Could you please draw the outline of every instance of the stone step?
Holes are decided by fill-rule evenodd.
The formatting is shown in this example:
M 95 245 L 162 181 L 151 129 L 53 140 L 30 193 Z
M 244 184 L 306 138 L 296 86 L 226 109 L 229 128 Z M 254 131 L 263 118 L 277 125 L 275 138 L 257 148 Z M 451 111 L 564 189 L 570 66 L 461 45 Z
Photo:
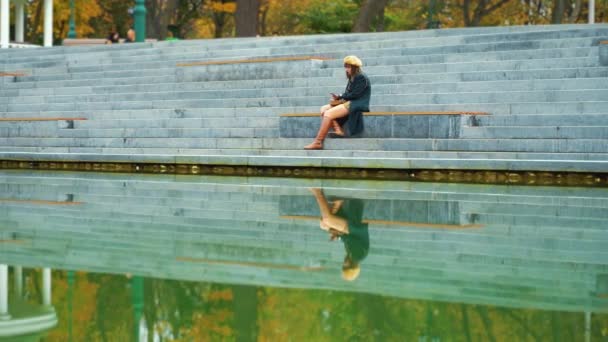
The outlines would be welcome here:
M 192 137 L 196 138 L 211 137 L 247 137 L 258 138 L 279 136 L 278 118 L 250 118 L 244 117 L 237 120 L 233 118 L 185 119 L 169 119 L 163 125 L 162 120 L 83 120 L 87 125 L 76 125 L 76 121 L 63 120 L 59 121 L 42 121 L 0 122 L 0 137 L 144 137 Z
M 388 75 L 369 75 L 374 84 L 402 84 L 425 83 L 437 83 L 504 81 L 567 79 L 601 78 L 607 75 L 608 68 L 603 67 L 578 69 L 574 68 L 548 70 L 511 71 L 505 72 L 500 71 L 426 74 Z M 153 75 L 149 77 L 143 77 L 139 74 L 132 77 L 125 77 L 124 73 L 114 78 L 33 82 L 26 82 L 20 81 L 15 83 L 11 82 L 4 84 L 3 88 L 10 89 L 54 88 L 73 87 L 108 86 L 133 85 L 164 83 L 182 83 L 201 84 L 199 76 L 182 76 L 168 75 L 160 77 Z M 223 83 L 230 85 L 237 85 L 241 82 L 250 82 L 252 88 L 262 84 L 266 87 L 314 86 L 322 84 L 334 84 L 340 87 L 344 84 L 343 75 L 328 77 L 327 71 L 322 71 L 318 77 L 305 79 L 296 84 L 294 79 L 284 78 L 260 80 L 240 80 L 224 81 Z M 222 81 L 210 81 L 205 81 L 213 86 Z M 297 77 L 293 73 L 287 77 Z M 305 75 L 310 77 L 315 75 Z
M 558 126 L 562 125 L 567 126 L 608 126 L 608 109 L 606 113 L 580 115 L 568 114 L 546 115 L 494 115 L 469 117 L 465 124 L 472 127 L 486 127 L 509 126 Z
M 216 94 L 220 96 L 237 97 L 252 93 L 263 94 L 274 93 L 303 92 L 320 95 L 326 95 L 344 87 L 344 81 L 340 81 L 333 78 L 301 78 L 297 79 L 268 80 L 262 81 L 255 80 L 238 82 L 230 81 L 223 81 L 203 83 L 194 82 L 186 83 L 169 83 L 116 86 L 99 86 L 48 88 L 14 88 L 0 90 L 0 97 L 54 96 L 63 95 L 90 95 L 121 94 L 164 91 L 169 92 L 197 92 L 201 94 Z M 603 89 L 608 88 L 608 78 L 526 80 L 512 81 L 449 82 L 433 83 L 427 83 L 385 84 L 385 80 L 394 81 L 391 77 L 379 76 L 371 78 L 374 94 L 381 93 L 401 92 L 406 93 L 481 92 L 499 89 L 508 91 L 543 90 Z
M 477 203 L 469 209 L 463 211 L 477 214 L 525 216 L 547 217 L 570 220 L 574 218 L 578 218 L 596 220 L 608 219 L 608 211 L 606 208 L 588 207 L 574 207 L 557 205 L 501 204 Z M 608 227 L 604 232 L 608 234 Z M 583 223 L 581 226 L 585 226 Z
M 91 120 L 81 121 L 74 121 L 74 129 L 113 129 L 117 128 L 128 129 L 137 128 L 141 129 L 148 128 L 188 128 L 192 129 L 197 128 L 214 128 L 218 129 L 225 128 L 230 128 L 234 129 L 241 128 L 279 128 L 279 117 L 251 117 L 243 116 L 238 118 L 230 117 L 188 118 L 169 118 L 163 119 L 159 118 L 139 119 L 106 119 L 102 117 L 96 117 Z
M 223 90 L 206 90 L 196 89 L 196 83 L 191 83 L 190 90 L 176 89 L 175 84 L 173 90 L 163 89 L 157 85 L 155 89 L 151 86 L 131 88 L 131 92 L 117 92 L 97 94 L 92 94 L 92 88 L 79 90 L 74 94 L 17 95 L 23 90 L 13 89 L 0 98 L 0 104 L 11 104 L 83 102 L 138 101 L 151 99 L 162 100 L 170 100 L 181 99 L 185 100 L 198 99 L 206 99 L 231 98 L 235 99 L 250 98 L 288 97 L 293 95 L 323 97 L 328 98 L 330 92 L 335 92 L 342 87 L 334 85 L 327 86 L 253 89 Z M 501 87 L 503 82 L 477 82 L 472 86 L 466 87 L 466 83 L 462 86 L 456 83 L 433 84 L 429 83 L 400 85 L 394 84 L 373 84 L 373 93 L 374 97 L 382 95 L 424 94 L 430 96 L 454 94 L 463 97 L 472 94 L 487 94 L 491 97 L 496 92 L 545 92 L 551 94 L 562 91 L 579 92 L 593 92 L 602 91 L 608 87 L 608 79 L 593 79 L 585 80 L 587 84 L 581 85 L 584 80 L 572 79 L 559 86 L 557 80 L 545 83 L 551 86 L 545 87 L 536 86 L 535 81 L 520 81 L 519 83 L 527 83 L 532 90 L 514 86 Z M 49 88 L 47 92 L 59 92 Z M 558 88 L 554 90 L 550 88 Z
M 154 118 L 158 119 L 189 118 L 213 118 L 258 117 L 277 118 L 280 114 L 303 113 L 313 113 L 319 110 L 319 106 L 299 107 L 260 107 L 238 108 L 189 108 L 182 105 L 176 108 L 156 109 L 120 109 L 82 110 L 42 111 L 0 112 L 0 118 L 54 118 L 63 117 L 86 118 L 90 120 L 101 119 L 137 119 Z M 497 118 L 497 120 L 504 120 L 510 116 L 535 115 L 539 116 L 556 115 L 571 115 L 575 117 L 592 115 L 603 115 L 606 111 L 608 102 L 602 101 L 588 102 L 525 103 L 503 104 L 496 103 L 482 104 L 459 104 L 439 105 L 435 104 L 419 105 L 395 106 L 377 105 L 372 107 L 373 111 L 388 112 L 428 112 L 469 111 L 473 109 L 487 112 L 491 114 L 482 118 Z M 483 116 L 475 116 L 476 121 Z
M 496 280 L 492 280 L 492 276 L 497 277 L 500 273 L 495 272 L 483 273 L 468 270 L 466 266 L 450 263 L 451 268 L 446 274 L 442 274 L 441 278 L 435 278 L 431 275 L 436 273 L 429 272 L 433 269 L 431 268 L 426 268 L 410 264 L 403 265 L 399 264 L 393 266 L 393 270 L 397 270 L 404 273 L 410 274 L 412 278 L 408 278 L 408 284 L 417 281 L 422 281 L 423 278 L 429 281 L 429 277 L 434 280 L 430 283 L 438 284 L 442 284 L 447 281 L 458 281 L 459 284 L 469 284 L 469 280 L 471 283 L 471 288 L 486 288 L 487 292 L 493 285 Z M 574 291 L 577 285 L 579 290 L 578 294 L 582 285 L 589 290 L 592 290 L 593 286 L 589 280 L 583 279 L 576 281 L 570 278 L 568 281 L 560 282 L 560 286 L 550 285 L 556 281 L 551 282 L 546 279 L 538 279 L 537 277 L 531 276 L 524 270 L 521 272 L 527 275 L 522 275 L 518 276 L 520 283 L 522 278 L 527 278 L 526 284 L 530 284 L 525 288 L 529 293 L 532 286 L 537 286 L 540 293 L 555 293 L 555 290 L 559 292 L 561 296 L 575 295 L 577 291 Z M 377 280 L 382 279 L 384 284 L 390 284 L 389 287 L 396 286 L 390 280 L 397 281 L 392 279 L 386 269 L 380 264 L 372 264 L 367 269 L 369 277 Z M 70 255 L 78 256 L 82 260 L 86 260 L 90 265 L 94 263 L 95 258 L 84 250 L 83 251 L 76 247 L 70 249 L 71 251 Z M 498 291 L 503 297 L 510 297 L 506 295 L 517 288 L 519 288 L 515 291 L 522 292 L 521 287 L 514 287 L 512 290 L 507 287 L 516 285 L 511 277 L 505 277 L 505 282 L 502 290 Z M 152 256 L 146 255 L 141 259 L 154 263 L 162 265 L 167 264 L 166 259 L 171 261 L 169 263 L 174 262 L 174 259 L 169 255 L 164 256 L 166 260 L 162 263 L 161 259 L 157 260 Z M 286 256 L 287 260 L 284 259 L 284 263 L 277 263 L 278 265 L 292 263 L 295 265 L 302 264 L 302 257 L 298 258 L 292 258 Z M 306 272 L 311 277 L 319 277 L 319 272 Z M 333 268 L 333 264 L 330 260 L 324 259 L 330 262 L 321 264 Z M 173 265 L 168 268 L 181 269 L 184 265 Z M 486 284 L 486 286 L 472 285 L 476 283 L 471 280 Z M 122 259 L 117 255 L 121 255 L 119 251 L 116 251 L 114 255 L 116 255 L 115 259 Z M 378 258 L 377 262 L 387 262 L 391 260 L 382 260 L 386 258 Z M 37 256 L 40 254 L 33 251 L 28 254 Z M 319 266 L 319 264 L 310 265 L 310 260 L 303 265 Z M 197 274 L 201 273 L 199 271 L 188 270 Z M 281 258 L 272 259 L 273 263 L 274 263 Z M 205 263 L 204 263 L 198 267 L 206 267 Z M 260 260 L 259 256 L 253 258 Z M 480 279 L 484 279 L 488 278 L 484 281 L 479 281 Z M 244 254 L 245 259 L 246 257 L 250 254 Z M 213 257 L 219 257 L 214 253 Z M 160 273 L 157 270 L 156 274 Z M 547 289 L 543 291 L 540 289 L 546 289 Z M 326 258 L 331 256 L 327 255 Z M 294 277 L 290 280 L 293 281 Z M 470 291 L 465 292 L 470 293 Z
M 68 70 L 60 69 L 56 74 L 39 74 L 15 77 L 18 82 L 69 80 L 125 77 L 176 75 L 180 76 L 184 73 L 191 77 L 202 77 L 206 80 L 228 80 L 295 77 L 310 74 L 307 68 L 311 68 L 313 76 L 325 76 L 329 74 L 335 77 L 343 76 L 343 71 L 341 67 L 327 68 L 324 62 L 312 61 L 295 61 L 289 62 L 217 65 L 177 68 L 173 64 L 153 65 L 138 64 L 138 67 L 121 70 L 112 66 L 106 70 L 94 70 L 90 71 Z M 539 60 L 481 61 L 469 61 L 454 63 L 408 64 L 365 66 L 366 73 L 380 75 L 411 74 L 505 70 L 528 70 L 591 67 L 598 66 L 598 56 L 586 57 L 545 59 Z
M 549 38 L 535 37 L 535 39 L 527 39 L 521 36 L 519 40 L 507 41 L 503 40 L 486 42 L 476 42 L 472 43 L 450 40 L 446 41 L 439 38 L 427 39 L 424 43 L 418 42 L 411 43 L 403 39 L 391 40 L 382 39 L 360 42 L 339 42 L 333 41 L 326 44 L 300 44 L 296 46 L 287 46 L 271 47 L 266 44 L 262 47 L 257 47 L 217 50 L 202 53 L 200 48 L 185 50 L 171 50 L 167 53 L 159 54 L 152 52 L 147 56 L 138 52 L 137 57 L 143 61 L 177 58 L 194 61 L 219 59 L 219 60 L 248 57 L 267 57 L 273 55 L 287 56 L 292 55 L 311 55 L 319 54 L 328 55 L 340 58 L 349 51 L 358 50 L 366 57 L 381 56 L 395 54 L 399 50 L 408 55 L 433 54 L 521 50 L 539 49 L 565 47 L 586 47 L 597 44 L 606 34 L 606 30 L 591 30 L 580 33 L 578 37 Z M 132 56 L 121 58 L 112 58 L 113 62 L 118 64 L 133 63 Z
M 388 55 L 396 51 L 392 49 L 381 55 L 377 55 L 377 49 L 371 50 L 361 50 L 356 54 L 365 61 L 365 67 L 378 66 L 412 64 L 445 63 L 483 62 L 517 60 L 534 60 L 560 58 L 593 58 L 597 63 L 598 53 L 597 47 L 581 47 L 566 49 L 562 48 L 535 50 L 513 51 L 505 51 L 481 53 L 441 54 L 419 55 L 408 55 L 404 56 L 400 54 Z M 32 70 L 35 75 L 41 75 L 54 73 L 107 71 L 163 68 L 173 66 L 177 62 L 182 62 L 193 59 L 198 56 L 190 55 L 185 61 L 183 53 L 164 57 L 157 61 L 153 61 L 134 63 L 128 60 L 112 64 L 104 64 L 100 59 L 89 65 L 76 64 L 75 66 L 67 65 L 53 68 L 37 69 Z M 342 67 L 341 56 L 335 55 L 337 59 L 324 61 L 323 65 L 333 68 L 338 68 Z M 14 65 L 14 69 L 27 69 L 27 65 Z M 204 56 L 200 55 L 200 60 L 213 61 Z M 220 62 L 222 58 L 214 58 Z
M 382 245 L 386 251 L 390 253 L 393 248 L 397 251 L 401 250 L 401 253 L 406 254 L 416 253 L 420 254 L 427 250 L 439 250 L 446 254 L 451 254 L 466 253 L 476 255 L 501 256 L 526 255 L 531 261 L 536 260 L 540 261 L 547 260 L 554 262 L 572 262 L 598 264 L 597 259 L 604 257 L 601 249 L 597 250 L 581 252 L 576 249 L 570 242 L 565 242 L 561 245 L 554 241 L 553 242 L 561 252 L 556 253 L 556 248 L 551 246 L 546 249 L 533 245 L 537 248 L 527 248 L 526 240 L 519 241 L 521 245 L 515 246 L 498 244 L 491 242 L 493 240 L 477 243 L 454 243 L 447 241 L 419 241 L 411 240 L 397 241 L 393 242 L 394 247 L 390 245 L 390 241 L 380 241 L 371 236 L 370 241 L 376 241 Z M 126 249 L 132 248 L 132 244 L 126 244 L 124 238 L 122 243 L 115 245 L 112 241 L 113 248 L 119 248 L 122 246 Z M 230 244 L 238 244 L 243 241 L 227 242 L 235 239 L 231 236 L 227 236 L 222 242 Z M 99 240 L 96 245 L 93 240 L 90 247 L 99 246 Z M 236 236 L 242 236 L 245 241 L 246 237 L 241 233 L 237 233 Z M 197 243 L 199 248 L 203 247 L 204 243 Z M 378 249 L 377 254 L 382 253 L 382 249 Z M 148 248 L 151 250 L 158 246 L 152 246 Z M 80 247 L 84 247 L 82 242 L 79 242 Z M 264 241 L 258 238 L 261 245 Z M 492 252 L 492 247 L 497 250 Z M 293 243 L 292 239 L 287 241 Z M 162 239 L 158 243 L 162 244 Z
M 201 219 L 207 218 L 205 213 L 200 213 L 199 218 L 193 218 L 182 222 L 183 218 L 177 217 L 171 224 L 171 217 L 156 216 L 154 223 L 150 223 L 143 215 L 126 215 L 122 213 L 113 213 L 114 219 L 107 219 L 104 213 L 93 213 L 87 211 L 86 218 L 51 215 L 48 219 L 48 223 L 44 225 L 48 231 L 59 235 L 66 227 L 76 235 L 93 236 L 103 236 L 105 240 L 113 238 L 122 239 L 128 236 L 138 236 L 139 241 L 134 243 L 146 244 L 146 238 L 139 236 L 145 232 L 147 237 L 154 231 L 153 239 L 162 243 L 164 235 L 175 236 L 175 229 L 179 231 L 188 227 L 199 227 L 190 233 L 203 241 L 220 240 L 226 242 L 234 236 L 240 236 L 243 238 L 230 244 L 248 244 L 247 238 L 254 238 L 264 240 L 272 245 L 272 240 L 276 242 L 286 239 L 292 241 L 289 237 L 297 237 L 302 234 L 301 239 L 324 242 L 324 239 L 315 237 L 323 236 L 318 230 L 312 229 L 314 224 L 304 225 L 297 228 L 298 234 L 294 232 L 284 233 L 272 230 L 282 227 L 274 225 L 270 222 L 261 225 L 257 223 L 247 223 L 248 212 L 242 212 L 241 220 L 235 221 L 233 215 L 224 216 L 220 210 L 217 214 L 224 219 L 214 220 L 209 224 L 205 224 Z M 384 231 L 371 230 L 370 239 L 386 248 L 398 247 L 405 242 L 415 248 L 416 244 L 435 243 L 439 245 L 453 245 L 443 250 L 449 251 L 463 243 L 468 245 L 472 248 L 483 248 L 490 245 L 508 248 L 531 248 L 558 251 L 566 253 L 584 250 L 590 253 L 603 251 L 602 246 L 606 241 L 561 239 L 556 237 L 550 239 L 540 236 L 536 239 L 529 236 L 514 237 L 510 236 L 491 236 L 474 234 L 444 234 L 439 237 L 431 234 L 423 235 L 417 238 L 415 234 L 411 235 L 399 230 L 400 238 L 393 236 L 383 238 Z M 45 217 L 35 213 L 31 220 L 27 219 L 20 228 L 25 230 L 28 225 L 40 232 L 40 222 Z M 152 224 L 143 232 L 139 226 Z M 157 230 L 165 227 L 173 227 L 167 231 Z M 225 221 L 219 227 L 214 224 L 218 221 Z M 22 215 L 12 210 L 10 214 Z M 232 222 L 232 228 L 224 227 Z M 90 228 L 82 230 L 83 225 Z M 103 227 L 112 227 L 111 231 Z M 262 230 L 254 229 L 256 225 Z
M 495 43 L 461 44 L 414 47 L 403 47 L 404 43 L 388 42 L 366 42 L 359 45 L 366 58 L 379 56 L 394 55 L 423 55 L 450 54 L 482 52 L 547 49 L 571 47 L 587 47 L 595 45 L 603 38 L 599 37 L 539 40 L 533 41 L 519 41 Z M 295 47 L 287 47 L 268 49 L 251 49 L 227 50 L 207 55 L 207 58 L 230 59 L 238 59 L 248 56 L 254 57 L 274 55 L 330 55 L 338 59 L 357 48 L 350 43 L 332 44 Z M 132 62 L 132 57 L 122 59 L 114 59 L 113 61 L 119 64 Z M 192 57 L 192 61 L 196 62 L 201 60 L 200 53 L 196 52 L 196 58 Z M 187 57 L 186 53 L 179 53 L 180 58 Z
M 234 161 L 248 162 L 248 156 L 253 160 L 258 156 L 262 161 L 265 157 L 288 158 L 313 156 L 319 158 L 316 151 L 307 151 L 302 149 L 294 150 L 227 149 L 191 149 L 169 148 L 110 148 L 88 147 L 30 147 L 8 146 L 2 148 L 3 158 L 15 158 L 20 159 L 28 156 L 36 160 L 54 160 L 51 153 L 58 154 L 64 159 L 71 160 L 81 157 L 94 160 L 98 154 L 97 161 L 129 161 L 128 155 L 135 155 L 130 161 L 140 159 L 163 162 L 175 161 L 175 158 L 165 156 L 178 155 L 184 156 L 184 160 L 195 155 L 200 155 L 203 161 L 206 155 L 209 161 L 214 161 L 218 163 L 231 163 L 229 158 L 222 159 L 218 156 L 233 156 Z M 538 153 L 504 152 L 418 151 L 363 151 L 341 150 L 325 150 L 323 155 L 327 158 L 342 159 L 347 163 L 355 154 L 361 158 L 367 158 L 379 161 L 389 159 L 399 159 L 405 164 L 410 163 L 414 160 L 431 159 L 437 162 L 448 159 L 463 159 L 463 164 L 468 160 L 488 160 L 488 164 L 497 161 L 519 161 L 528 160 L 543 161 L 584 162 L 588 161 L 603 162 L 608 160 L 608 154 L 604 153 Z M 257 165 L 264 165 L 260 161 Z
M 477 37 L 466 37 L 444 38 L 438 37 L 430 38 L 416 39 L 410 42 L 401 38 L 397 38 L 386 40 L 389 36 L 385 34 L 378 36 L 382 39 L 372 39 L 365 41 L 357 42 L 355 36 L 346 36 L 341 40 L 343 45 L 349 44 L 345 48 L 356 46 L 359 44 L 375 44 L 380 45 L 383 41 L 388 46 L 394 45 L 395 41 L 405 45 L 414 47 L 419 46 L 427 46 L 434 43 L 442 45 L 456 42 L 477 43 L 483 43 L 501 41 L 517 41 L 535 39 L 542 39 L 546 40 L 559 39 L 563 40 L 574 37 L 579 37 L 592 36 L 598 34 L 602 34 L 602 28 L 598 27 L 597 29 L 582 29 L 567 31 L 552 31 L 538 32 L 534 34 L 525 33 L 507 34 L 501 33 L 493 35 L 487 34 Z M 335 42 L 334 37 L 325 37 L 323 41 L 306 39 L 294 40 L 293 43 L 299 47 L 308 49 L 325 45 L 331 45 L 339 48 L 341 45 Z M 124 56 L 131 55 L 145 56 L 147 51 L 154 56 L 156 51 L 164 51 L 158 48 L 156 49 L 118 49 L 114 51 L 114 56 L 120 55 Z M 244 46 L 225 46 L 224 49 L 214 46 L 206 41 L 207 48 L 211 51 L 239 51 L 241 55 L 247 50 L 256 50 L 256 45 L 249 44 Z M 261 39 L 257 42 L 264 47 L 272 47 L 273 41 L 277 47 L 272 52 L 282 49 L 279 47 L 289 46 L 289 40 L 283 39 Z M 181 44 L 175 44 L 166 51 L 182 54 L 189 50 L 179 48 Z M 294 46 L 290 46 L 289 49 L 282 48 L 289 53 L 294 50 Z M 13 62 L 20 61 L 16 58 L 11 58 Z M 200 52 L 201 48 L 197 46 L 195 50 Z M 106 49 L 97 49 L 103 51 L 108 51 L 107 46 Z
M 150 149 L 136 148 L 137 153 L 112 153 L 100 147 L 83 153 L 80 147 L 64 147 L 69 151 L 64 153 L 61 149 L 53 147 L 36 147 L 34 152 L 25 152 L 18 148 L 12 148 L 15 152 L 0 152 L 0 158 L 7 160 L 55 161 L 99 162 L 114 163 L 147 163 L 170 164 L 174 163 L 216 165 L 283 166 L 296 167 L 332 167 L 408 169 L 444 169 L 448 167 L 461 170 L 503 170 L 526 171 L 531 170 L 540 171 L 567 170 L 571 172 L 602 172 L 606 169 L 608 162 L 605 158 L 589 160 L 585 158 L 585 154 L 592 153 L 595 147 L 589 140 L 576 141 L 576 144 L 589 146 L 581 147 L 581 158 L 577 159 L 559 158 L 559 153 L 552 159 L 501 158 L 501 155 L 496 155 L 488 148 L 481 148 L 486 153 L 479 153 L 483 158 L 446 158 L 433 156 L 426 158 L 416 158 L 406 157 L 400 158 L 370 157 L 352 157 L 359 154 L 348 150 L 345 156 L 335 157 L 325 157 L 320 155 L 302 156 L 286 156 L 270 154 L 259 155 L 237 154 L 218 154 L 214 151 L 208 154 L 202 151 L 195 155 L 181 153 L 176 155 L 141 153 Z M 56 139 L 43 139 L 40 145 L 59 145 Z M 126 139 L 127 145 L 140 145 L 142 139 Z M 538 142 L 519 138 L 518 143 L 532 145 Z M 565 143 L 552 143 L 553 147 L 574 149 L 570 146 L 564 147 Z M 512 146 L 502 147 L 499 140 L 497 150 L 516 149 Z M 530 151 L 539 147 L 521 146 L 516 148 Z M 311 141 L 300 139 L 290 139 L 301 141 L 300 148 Z M 105 139 L 121 144 L 123 139 Z M 235 144 L 229 140 L 217 144 Z M 462 150 L 457 146 L 449 147 L 454 150 Z M 175 145 L 175 138 L 169 145 Z M 27 145 L 26 141 L 18 145 Z M 96 141 L 104 139 L 97 137 Z M 494 157 L 489 160 L 486 156 Z M 191 145 L 193 142 L 183 143 Z M 226 140 L 235 138 L 222 138 Z M 238 147 L 235 151 L 241 151 Z M 420 150 L 420 146 L 415 147 Z
M 0 104 L 0 110 L 8 112 L 57 111 L 75 111 L 137 109 L 207 108 L 289 107 L 310 107 L 319 106 L 327 102 L 327 96 L 311 96 L 267 98 L 238 98 L 228 101 L 217 99 L 153 99 L 155 95 L 151 94 L 142 99 L 137 98 L 132 101 L 108 102 L 107 96 L 101 96 L 95 103 L 86 98 L 79 98 L 79 102 L 57 103 L 52 102 L 46 103 L 39 99 L 37 103 L 23 103 Z M 535 91 L 534 92 L 526 91 L 479 93 L 443 94 L 394 94 L 372 96 L 370 106 L 373 110 L 377 106 L 440 105 L 449 105 L 452 109 L 454 105 L 465 105 L 469 108 L 465 111 L 484 111 L 479 105 L 483 105 L 487 108 L 493 108 L 493 104 L 523 105 L 535 102 L 557 104 L 564 102 L 588 102 L 592 104 L 606 99 L 605 95 L 606 90 L 594 90 Z M 49 101 L 57 100 L 50 96 Z M 559 114 L 557 113 L 544 113 L 548 114 Z
M 98 65 L 109 60 L 117 64 L 124 64 L 133 63 L 133 55 L 137 56 L 141 61 L 152 60 L 188 59 L 224 59 L 234 57 L 285 55 L 285 56 L 304 55 L 314 52 L 334 54 L 341 58 L 342 53 L 337 53 L 342 49 L 346 51 L 358 50 L 362 56 L 369 57 L 374 56 L 373 51 L 383 50 L 383 54 L 376 54 L 376 56 L 390 55 L 390 49 L 398 48 L 414 51 L 413 54 L 421 54 L 413 49 L 423 50 L 424 54 L 453 53 L 462 53 L 469 49 L 473 51 L 506 51 L 513 49 L 552 48 L 576 45 L 583 46 L 597 45 L 598 37 L 606 36 L 606 30 L 588 30 L 579 32 L 579 37 L 564 37 L 560 38 L 538 37 L 529 40 L 520 36 L 520 40 L 508 41 L 502 40 L 504 35 L 495 36 L 501 41 L 499 43 L 493 42 L 472 43 L 462 42 L 462 39 L 447 41 L 437 38 L 425 39 L 421 47 L 412 47 L 412 45 L 420 45 L 421 41 L 413 44 L 401 39 L 379 39 L 355 43 L 349 42 L 336 43 L 333 39 L 322 44 L 314 43 L 308 45 L 299 43 L 297 47 L 281 45 L 275 48 L 269 48 L 270 41 L 263 42 L 261 47 L 240 49 L 229 48 L 223 49 L 211 48 L 207 51 L 199 47 L 186 50 L 173 48 L 164 51 L 158 48 L 132 50 L 127 54 L 123 53 L 115 54 L 110 57 L 108 53 L 117 52 L 111 47 L 100 57 L 93 57 L 89 54 L 82 54 L 66 55 L 73 65 L 82 64 Z M 10 64 L 40 62 L 42 58 L 39 57 L 33 60 L 28 58 L 22 59 L 12 59 Z M 61 59 L 55 57 L 55 62 Z
M 362 138 L 360 139 L 327 139 L 325 148 L 329 150 L 374 151 L 461 151 L 534 152 L 557 153 L 605 153 L 608 142 L 603 139 L 487 139 L 384 139 Z M 263 139 L 239 138 L 174 138 L 163 140 L 151 138 L 131 138 L 126 140 L 111 138 L 48 138 L 36 140 L 18 137 L 5 137 L 0 139 L 3 146 L 77 147 L 97 147 L 118 148 L 122 147 L 141 148 L 175 148 L 250 149 L 255 148 L 277 150 L 291 149 L 296 150 L 310 142 L 307 138 L 280 139 L 276 138 Z
M 443 63 L 453 64 L 477 62 L 493 62 L 514 60 L 547 59 L 569 59 L 573 61 L 577 58 L 589 58 L 597 63 L 598 49 L 594 47 L 583 47 L 567 49 L 561 48 L 536 50 L 487 52 L 483 53 L 438 54 L 420 55 L 408 55 L 404 56 L 393 48 L 378 55 L 378 49 L 368 50 L 360 50 L 357 55 L 365 61 L 366 68 L 374 66 L 413 64 L 420 64 L 424 68 L 424 64 Z M 13 64 L 14 70 L 26 70 L 31 72 L 35 75 L 43 75 L 88 72 L 113 71 L 125 71 L 174 67 L 176 62 L 183 62 L 197 58 L 207 61 L 214 61 L 203 56 L 190 55 L 186 60 L 184 54 L 177 54 L 173 56 L 164 56 L 157 61 L 140 62 L 135 63 L 131 60 L 117 61 L 111 64 L 103 64 L 103 61 L 98 60 L 87 66 L 80 65 L 72 66 L 68 64 L 45 68 L 30 69 L 27 64 Z M 341 68 L 341 55 L 334 53 L 337 59 L 325 61 L 322 65 L 334 68 Z M 223 61 L 220 57 L 214 59 Z
M 463 127 L 460 133 L 460 137 L 465 138 L 489 138 L 498 139 L 502 138 L 519 139 L 578 139 L 583 137 L 587 139 L 608 139 L 608 126 L 596 126 L 598 125 L 588 126 L 583 125 L 577 126 L 546 126 L 495 126 L 473 127 Z

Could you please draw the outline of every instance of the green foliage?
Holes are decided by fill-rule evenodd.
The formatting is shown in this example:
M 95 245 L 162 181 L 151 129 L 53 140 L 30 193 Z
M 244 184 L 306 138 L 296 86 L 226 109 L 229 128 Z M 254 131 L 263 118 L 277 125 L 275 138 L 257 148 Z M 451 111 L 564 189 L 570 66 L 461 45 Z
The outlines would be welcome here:
M 358 5 L 355 1 L 349 0 L 338 0 L 329 2 L 317 0 L 311 2 L 310 6 L 302 13 L 294 13 L 293 15 L 297 17 L 299 22 L 307 28 L 307 33 L 330 33 L 351 32 L 352 26 L 358 12 Z

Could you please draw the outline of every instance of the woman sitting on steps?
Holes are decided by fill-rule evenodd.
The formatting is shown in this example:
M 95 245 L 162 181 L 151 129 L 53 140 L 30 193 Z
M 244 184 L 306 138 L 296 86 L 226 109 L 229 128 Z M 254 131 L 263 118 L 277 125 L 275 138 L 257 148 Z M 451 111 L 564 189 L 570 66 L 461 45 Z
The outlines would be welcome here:
M 363 131 L 363 117 L 362 113 L 369 110 L 369 104 L 371 96 L 371 84 L 367 76 L 361 72 L 362 62 L 357 56 L 348 56 L 344 58 L 344 67 L 348 81 L 345 92 L 339 95 L 331 93 L 332 99 L 330 104 L 324 106 L 320 109 L 322 120 L 318 133 L 314 141 L 303 148 L 311 150 L 323 149 L 323 142 L 330 128 L 333 127 L 336 135 L 341 136 L 345 135 L 341 127 L 344 126 L 348 129 L 349 135 L 354 135 Z

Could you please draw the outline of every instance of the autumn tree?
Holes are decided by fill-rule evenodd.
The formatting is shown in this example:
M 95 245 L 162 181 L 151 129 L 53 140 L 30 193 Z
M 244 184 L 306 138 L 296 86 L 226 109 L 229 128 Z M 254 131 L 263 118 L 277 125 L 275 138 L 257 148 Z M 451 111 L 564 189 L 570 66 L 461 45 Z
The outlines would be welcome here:
M 479 0 L 475 1 L 467 0 L 462 0 L 461 8 L 464 20 L 464 26 L 468 27 L 473 26 L 479 26 L 481 22 L 484 17 L 488 16 L 509 2 L 515 0 Z M 473 3 L 477 4 L 473 7 Z
M 214 38 L 220 38 L 224 36 L 226 29 L 229 25 L 234 19 L 234 14 L 236 10 L 236 4 L 235 0 L 213 0 L 207 3 L 207 11 L 210 15 L 214 26 L 213 29 L 214 34 L 213 35 Z
M 94 24 L 94 19 L 101 15 L 102 11 L 97 1 L 75 0 L 75 6 L 76 26 L 77 36 L 82 37 L 86 37 L 97 34 Z M 29 21 L 27 25 L 27 40 L 31 42 L 42 42 L 44 1 L 34 1 L 29 6 Z M 66 37 L 69 30 L 69 23 L 70 13 L 69 2 L 65 1 L 55 3 L 54 7 L 53 28 L 53 37 L 60 40 Z
M 565 21 L 568 22 L 576 22 L 580 15 L 582 6 L 582 0 L 553 0 L 552 19 L 552 24 L 560 24 Z
M 386 7 L 390 0 L 364 0 L 362 4 L 357 18 L 353 27 L 353 32 L 369 32 L 374 19 L 379 19 L 380 22 L 382 22 L 384 18 L 384 12 Z

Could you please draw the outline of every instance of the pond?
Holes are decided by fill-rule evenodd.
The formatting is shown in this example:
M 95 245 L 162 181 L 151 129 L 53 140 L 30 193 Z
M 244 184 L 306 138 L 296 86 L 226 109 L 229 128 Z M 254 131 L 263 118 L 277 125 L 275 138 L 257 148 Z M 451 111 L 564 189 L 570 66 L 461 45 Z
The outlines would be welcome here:
M 528 340 L 604 341 L 608 334 L 608 188 L 538 187 L 373 181 L 44 172 L 2 171 L 0 177 L 0 337 L 10 341 L 206 341 L 210 340 L 311 341 L 371 340 L 388 341 L 505 341 Z

